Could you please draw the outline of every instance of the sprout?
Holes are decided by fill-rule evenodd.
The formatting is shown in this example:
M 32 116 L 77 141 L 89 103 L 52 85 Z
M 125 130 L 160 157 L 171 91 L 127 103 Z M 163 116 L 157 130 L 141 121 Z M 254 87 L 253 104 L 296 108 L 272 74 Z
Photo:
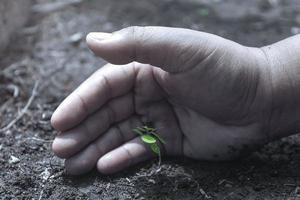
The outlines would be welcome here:
M 157 155 L 159 159 L 159 165 L 158 163 L 159 167 L 161 163 L 161 150 L 159 145 L 158 142 L 165 144 L 165 141 L 156 133 L 156 129 L 148 126 L 144 126 L 142 127 L 138 127 L 133 129 L 133 131 L 139 135 L 140 135 L 142 141 L 149 146 L 153 153 Z

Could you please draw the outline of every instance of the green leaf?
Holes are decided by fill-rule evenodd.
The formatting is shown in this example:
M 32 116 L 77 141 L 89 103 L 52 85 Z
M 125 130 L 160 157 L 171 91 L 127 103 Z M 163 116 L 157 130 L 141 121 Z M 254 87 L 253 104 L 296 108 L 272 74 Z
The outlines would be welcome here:
M 145 135 L 144 134 L 143 132 L 136 128 L 131 130 L 133 130 L 133 132 L 134 132 L 141 136 Z
M 156 154 L 159 156 L 160 156 L 160 150 L 159 146 L 155 143 L 151 144 L 150 143 L 151 150 Z
M 151 132 L 151 134 L 153 134 L 162 144 L 166 144 L 165 140 L 160 136 L 156 133 L 155 132 Z
M 145 134 L 141 136 L 141 138 L 143 141 L 144 142 L 148 144 L 152 144 L 156 143 L 157 139 L 156 141 L 156 138 L 148 134 Z

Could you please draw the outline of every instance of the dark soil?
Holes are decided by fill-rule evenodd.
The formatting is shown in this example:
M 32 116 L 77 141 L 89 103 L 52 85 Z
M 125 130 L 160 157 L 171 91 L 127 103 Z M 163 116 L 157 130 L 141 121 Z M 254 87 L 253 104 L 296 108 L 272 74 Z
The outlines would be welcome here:
M 219 163 L 211 163 L 188 160 L 184 158 L 163 159 L 162 170 L 156 174 L 156 161 L 143 163 L 138 166 L 113 176 L 103 176 L 95 171 L 81 177 L 73 177 L 65 174 L 62 160 L 55 157 L 51 151 L 51 143 L 56 133 L 51 127 L 49 121 L 52 113 L 62 99 L 90 74 L 105 63 L 94 57 L 87 48 L 84 41 L 84 35 L 91 31 L 105 31 L 109 32 L 132 25 L 156 25 L 182 27 L 214 33 L 246 45 L 261 46 L 271 43 L 300 32 L 300 4 L 299 0 L 281 1 L 252 1 L 222 0 L 217 1 L 183 0 L 130 0 L 126 1 L 108 0 L 88 0 L 83 3 L 49 15 L 35 14 L 27 27 L 19 31 L 18 37 L 13 39 L 9 49 L 1 54 L 0 65 L 0 127 L 5 127 L 18 116 L 22 114 L 22 110 L 30 98 L 35 84 L 38 86 L 33 92 L 29 108 L 15 124 L 0 133 L 0 199 L 300 199 L 300 137 L 296 135 L 270 144 L 249 156 L 233 162 Z M 40 0 L 41 3 L 54 1 Z

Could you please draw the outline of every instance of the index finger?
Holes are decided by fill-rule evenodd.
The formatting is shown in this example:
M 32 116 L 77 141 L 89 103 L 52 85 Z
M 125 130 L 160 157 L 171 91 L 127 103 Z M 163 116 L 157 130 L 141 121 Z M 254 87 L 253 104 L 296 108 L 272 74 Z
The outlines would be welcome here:
M 123 95 L 131 91 L 135 82 L 136 72 L 133 62 L 129 64 L 120 66 L 108 64 L 102 68 L 97 71 L 92 75 L 85 81 L 73 92 L 61 103 L 52 116 L 51 121 L 52 126 L 56 129 L 60 131 L 65 131 L 76 126 L 91 114 L 98 110 L 102 106 L 108 101 L 113 98 Z

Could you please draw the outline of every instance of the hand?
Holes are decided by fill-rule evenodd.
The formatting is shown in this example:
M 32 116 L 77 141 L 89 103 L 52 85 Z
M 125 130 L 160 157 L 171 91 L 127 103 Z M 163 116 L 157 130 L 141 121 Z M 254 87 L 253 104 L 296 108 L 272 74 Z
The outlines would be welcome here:
M 151 151 L 132 130 L 146 122 L 151 122 L 166 142 L 162 147 L 164 155 L 175 156 L 184 156 L 201 160 L 225 160 L 234 158 L 263 144 L 268 141 L 266 122 L 270 114 L 270 97 L 268 89 L 268 72 L 265 55 L 261 49 L 246 47 L 220 37 L 206 33 L 183 29 L 159 27 L 130 27 L 114 33 L 90 33 L 87 37 L 87 42 L 92 51 L 112 64 L 108 64 L 97 71 L 64 100 L 54 113 L 52 119 L 53 127 L 62 132 L 54 139 L 53 150 L 59 157 L 66 158 L 66 169 L 71 174 L 83 174 L 96 166 L 101 173 L 113 173 L 155 156 Z

